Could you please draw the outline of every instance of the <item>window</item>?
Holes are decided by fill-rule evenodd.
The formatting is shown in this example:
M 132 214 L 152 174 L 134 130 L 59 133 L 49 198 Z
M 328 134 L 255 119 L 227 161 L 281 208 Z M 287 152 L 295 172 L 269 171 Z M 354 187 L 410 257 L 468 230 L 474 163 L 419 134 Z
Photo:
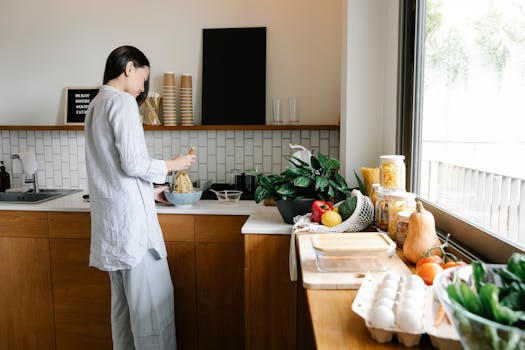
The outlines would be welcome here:
M 410 158 L 410 188 L 433 209 L 438 228 L 450 233 L 489 261 L 504 262 L 512 251 L 525 249 L 525 2 L 510 0 L 424 0 L 403 2 L 405 47 L 399 52 L 405 52 L 402 90 L 403 94 L 400 128 L 403 139 L 399 145 Z M 409 71 L 412 57 L 405 54 L 414 48 L 413 72 Z M 406 93 L 412 97 L 412 103 L 407 103 Z M 411 35 L 416 38 L 412 47 L 409 39 Z

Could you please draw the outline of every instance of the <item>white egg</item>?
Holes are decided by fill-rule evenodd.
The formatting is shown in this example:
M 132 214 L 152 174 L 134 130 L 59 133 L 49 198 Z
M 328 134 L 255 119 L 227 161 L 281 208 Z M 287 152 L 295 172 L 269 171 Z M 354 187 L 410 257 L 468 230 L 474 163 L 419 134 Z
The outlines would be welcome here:
M 398 287 L 398 283 L 392 280 L 384 280 L 382 284 L 382 288 L 390 288 L 396 290 Z
M 425 284 L 423 280 L 420 276 L 413 274 L 414 275 L 410 275 L 407 279 L 407 285 L 417 288 L 421 287 L 422 289 L 425 285 Z
M 397 326 L 403 331 L 410 332 L 417 332 L 421 330 L 422 326 L 422 316 L 420 312 L 416 309 L 412 308 L 405 308 L 407 309 L 402 309 L 398 312 L 397 316 L 396 321 Z
M 372 326 L 376 328 L 390 328 L 394 323 L 395 317 L 393 311 L 389 308 L 384 305 L 380 305 L 371 309 L 369 316 L 369 321 Z
M 420 307 L 423 305 L 424 301 L 425 294 L 420 291 L 414 290 L 407 290 L 403 292 L 402 297 L 402 303 L 408 302 L 409 303 L 415 307 Z
M 379 292 L 378 299 L 384 298 L 388 298 L 392 300 L 394 300 L 395 299 L 397 295 L 397 291 L 395 289 L 389 288 L 384 288 Z
M 376 301 L 375 306 L 378 306 L 383 305 L 391 309 L 393 309 L 394 304 L 394 300 L 387 298 L 381 298 Z
M 394 281 L 394 282 L 398 283 L 400 279 L 400 276 L 397 274 L 393 272 L 389 271 L 390 272 L 387 272 L 383 278 L 383 281 L 390 280 Z

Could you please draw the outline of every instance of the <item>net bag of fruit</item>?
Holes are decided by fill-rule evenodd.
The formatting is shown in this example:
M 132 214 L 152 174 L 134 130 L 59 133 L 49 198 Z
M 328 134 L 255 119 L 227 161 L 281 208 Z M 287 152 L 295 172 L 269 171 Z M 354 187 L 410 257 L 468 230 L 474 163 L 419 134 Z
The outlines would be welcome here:
M 340 224 L 335 226 L 329 227 L 311 221 L 311 212 L 302 216 L 296 216 L 294 219 L 294 223 L 293 230 L 296 232 L 308 231 L 309 232 L 321 232 L 331 233 L 340 232 L 356 232 L 364 230 L 373 222 L 374 214 L 374 207 L 370 198 L 363 195 L 359 190 L 355 189 L 351 192 L 351 196 L 357 199 L 356 207 L 351 216 L 349 217 Z M 340 206 L 343 202 L 339 202 L 333 206 L 336 207 Z

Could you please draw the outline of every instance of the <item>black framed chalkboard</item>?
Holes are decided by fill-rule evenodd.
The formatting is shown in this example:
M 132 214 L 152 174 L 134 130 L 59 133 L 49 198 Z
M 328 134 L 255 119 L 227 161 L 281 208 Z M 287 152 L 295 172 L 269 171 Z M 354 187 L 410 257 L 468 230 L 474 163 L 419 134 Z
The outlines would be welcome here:
M 87 110 L 89 104 L 93 99 L 99 91 L 99 87 L 66 87 L 65 90 L 65 124 L 80 124 L 84 123 L 85 118 Z

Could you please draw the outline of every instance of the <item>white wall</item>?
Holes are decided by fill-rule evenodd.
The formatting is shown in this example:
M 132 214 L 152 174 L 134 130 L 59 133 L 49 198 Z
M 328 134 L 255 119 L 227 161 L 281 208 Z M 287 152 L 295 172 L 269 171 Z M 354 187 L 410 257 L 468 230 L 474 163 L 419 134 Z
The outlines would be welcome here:
M 360 174 L 360 166 L 377 167 L 380 154 L 393 154 L 395 149 L 397 80 L 398 15 L 399 4 L 398 0 L 345 0 L 343 7 L 342 67 L 341 134 L 341 158 L 345 172 L 345 177 L 353 187 L 357 184 L 353 173 L 354 169 Z
M 101 83 L 105 60 L 111 49 L 123 44 L 131 44 L 144 50 L 152 65 L 152 88 L 160 91 L 162 72 L 192 73 L 194 81 L 194 105 L 196 121 L 200 122 L 201 80 L 202 28 L 260 26 L 267 26 L 267 101 L 274 97 L 285 99 L 291 96 L 297 98 L 300 122 L 304 124 L 337 124 L 340 113 L 340 92 L 342 0 L 191 0 L 153 0 L 146 2 L 129 0 L 93 1 L 50 0 L 1 0 L 0 8 L 0 125 L 46 125 L 63 124 L 63 88 L 67 86 L 95 86 Z

